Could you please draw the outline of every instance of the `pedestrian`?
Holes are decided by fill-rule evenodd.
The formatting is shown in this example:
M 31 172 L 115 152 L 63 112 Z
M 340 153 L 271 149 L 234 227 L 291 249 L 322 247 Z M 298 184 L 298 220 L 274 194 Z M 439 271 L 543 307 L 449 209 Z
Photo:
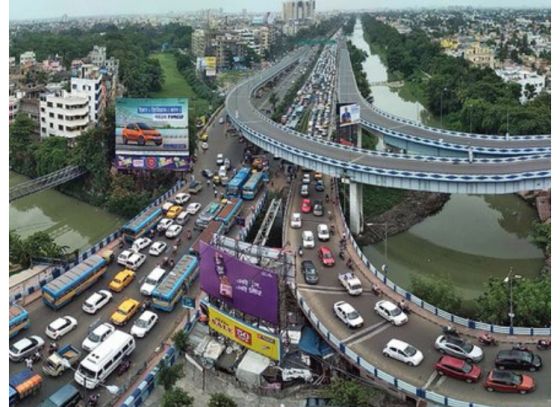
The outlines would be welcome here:
M 215 188 L 214 191 L 214 195 L 216 199 L 218 195 L 218 192 Z
M 210 186 L 211 182 L 210 179 L 207 179 L 206 184 L 207 182 L 207 186 Z
M 26 360 L 25 358 L 25 363 L 27 368 L 32 370 L 33 368 L 33 362 L 31 358 L 27 358 Z

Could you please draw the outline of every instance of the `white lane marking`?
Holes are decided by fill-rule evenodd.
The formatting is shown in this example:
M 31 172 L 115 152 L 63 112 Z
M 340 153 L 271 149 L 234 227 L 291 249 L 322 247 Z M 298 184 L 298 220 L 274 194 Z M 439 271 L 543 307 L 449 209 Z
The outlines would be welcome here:
M 438 375 L 438 373 L 437 371 L 433 371 L 427 382 L 422 387 L 424 390 L 428 388 L 432 383 Z
M 342 342 L 346 344 L 348 342 L 360 336 L 365 335 L 375 330 L 382 325 L 388 321 L 381 321 L 369 327 L 359 331 L 349 336 L 341 341 Z
M 367 334 L 364 336 L 351 341 L 347 343 L 346 342 L 346 346 L 353 346 L 363 341 L 371 338 L 382 332 L 392 326 L 391 324 L 386 321 L 387 323 L 372 332 Z
M 439 386 L 446 380 L 446 376 L 445 375 L 441 375 L 441 376 L 434 386 L 435 387 Z

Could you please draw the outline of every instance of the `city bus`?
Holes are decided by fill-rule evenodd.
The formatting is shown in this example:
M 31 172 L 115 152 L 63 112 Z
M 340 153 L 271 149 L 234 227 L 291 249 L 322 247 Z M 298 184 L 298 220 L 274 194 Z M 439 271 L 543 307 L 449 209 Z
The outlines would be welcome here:
M 10 338 L 18 334 L 21 330 L 26 329 L 30 326 L 30 321 L 28 312 L 22 307 L 16 304 L 12 304 L 9 309 L 9 324 Z
M 152 304 L 154 308 L 164 311 L 172 312 L 176 304 L 187 291 L 198 276 L 198 261 L 196 257 L 189 255 L 184 255 L 156 288 L 152 293 Z
M 222 223 L 224 227 L 224 233 L 228 232 L 235 221 L 236 217 L 240 212 L 243 204 L 242 200 L 238 198 L 230 198 L 226 204 L 215 217 L 215 220 Z
M 213 220 L 221 209 L 223 205 L 219 202 L 210 202 L 201 212 L 195 222 L 195 229 L 202 230 L 208 226 L 209 222 Z
M 246 200 L 253 200 L 260 190 L 264 183 L 264 172 L 255 172 L 243 186 L 242 191 L 242 198 Z
M 101 256 L 94 254 L 49 283 L 42 287 L 42 294 L 43 302 L 50 307 L 56 310 L 65 305 L 82 292 L 84 291 L 101 278 L 107 269 L 107 261 Z
M 74 376 L 75 381 L 87 389 L 94 389 L 106 379 L 119 365 L 123 359 L 130 355 L 136 346 L 133 336 L 120 330 L 116 330 L 111 334 L 96 348 L 83 359 L 76 370 Z
M 237 173 L 228 183 L 226 187 L 226 197 L 240 197 L 243 186 L 247 180 L 251 175 L 251 169 L 247 167 L 242 167 Z
M 131 243 L 138 238 L 143 236 L 147 232 L 157 225 L 163 214 L 162 210 L 158 205 L 141 213 L 121 228 L 125 240 Z
M 190 253 L 198 257 L 200 256 L 199 249 L 199 245 L 201 241 L 208 243 L 210 243 L 214 234 L 223 234 L 224 224 L 216 220 L 212 220 L 208 225 L 206 229 L 201 232 L 196 240 L 189 250 Z

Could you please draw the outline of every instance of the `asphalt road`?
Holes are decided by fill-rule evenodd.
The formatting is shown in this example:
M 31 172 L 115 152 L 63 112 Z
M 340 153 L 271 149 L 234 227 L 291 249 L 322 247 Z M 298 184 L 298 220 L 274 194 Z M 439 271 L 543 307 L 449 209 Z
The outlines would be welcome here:
M 338 94 L 340 102 L 360 103 L 360 115 L 362 119 L 368 122 L 377 124 L 382 127 L 389 129 L 398 129 L 399 132 L 422 138 L 433 140 L 443 140 L 444 142 L 463 145 L 469 145 L 483 147 L 506 148 L 550 148 L 551 144 L 550 137 L 542 139 L 531 139 L 527 140 L 514 138 L 508 140 L 504 137 L 496 140 L 482 138 L 475 134 L 468 135 L 455 133 L 444 134 L 405 124 L 399 121 L 388 118 L 376 112 L 366 100 L 361 96 L 355 80 L 349 54 L 345 43 L 339 50 L 338 76 L 339 80 Z
M 375 302 L 383 298 L 369 292 L 353 297 L 346 293 L 337 279 L 338 273 L 347 271 L 345 264 L 338 256 L 340 235 L 325 243 L 318 241 L 316 232 L 318 223 L 330 224 L 327 213 L 334 208 L 326 207 L 322 218 L 309 214 L 302 214 L 303 221 L 302 229 L 289 229 L 289 237 L 292 247 L 298 247 L 302 244 L 301 235 L 303 230 L 313 231 L 316 241 L 315 249 L 304 249 L 303 259 L 312 260 L 319 272 L 320 278 L 318 285 L 314 286 L 306 285 L 299 268 L 297 272 L 298 289 L 321 322 L 340 340 L 344 341 L 350 349 L 375 366 L 388 373 L 418 387 L 422 387 L 453 398 L 482 404 L 509 407 L 550 406 L 551 351 L 539 352 L 543 359 L 544 366 L 541 371 L 529 374 L 535 378 L 537 385 L 536 392 L 526 395 L 495 393 L 488 393 L 480 383 L 471 384 L 447 377 L 439 377 L 434 371 L 433 367 L 441 355 L 434 349 L 434 341 L 441 333 L 441 327 L 416 315 L 409 315 L 408 323 L 400 327 L 395 327 L 378 316 L 374 311 Z M 417 367 L 410 367 L 398 361 L 383 357 L 382 351 L 387 342 L 393 338 L 400 339 L 409 343 L 421 350 L 424 355 L 424 361 Z M 353 305 L 365 320 L 364 327 L 354 330 L 346 327 L 333 313 L 332 308 L 334 303 L 341 300 L 346 301 Z M 484 347 L 485 356 L 480 365 L 483 371 L 482 381 L 492 367 L 497 350 L 509 348 L 501 345 L 493 347 Z M 317 255 L 318 246 L 325 245 L 331 248 L 336 258 L 335 267 L 323 267 Z M 302 198 L 298 195 L 293 201 L 292 208 L 286 212 L 288 216 L 295 212 L 300 212 Z M 310 200 L 324 200 L 325 192 L 320 193 L 311 188 Z M 365 288 L 369 286 L 364 275 L 358 274 Z M 297 186 L 301 185 L 301 175 L 297 182 Z
M 56 312 L 38 300 L 26 307 L 30 315 L 31 327 L 10 340 L 10 344 L 28 335 L 40 335 L 48 345 L 51 341 L 44 333 L 47 325 L 60 316 L 69 315 L 78 319 L 78 327 L 58 341 L 59 346 L 70 343 L 81 349 L 81 343 L 88 334 L 90 325 L 100 322 L 109 322 L 111 315 L 124 298 L 131 297 L 140 300 L 145 298 L 139 292 L 140 282 L 168 253 L 156 258 L 148 255 L 146 262 L 139 270 L 134 281 L 122 293 L 113 293 L 113 300 L 94 316 L 87 314 L 80 309 L 83 301 L 92 293 L 100 289 L 107 289 L 109 283 L 115 274 L 123 268 L 115 263 L 109 267 L 103 279 L 95 284 L 71 303 Z M 172 313 L 156 311 L 160 318 L 158 323 L 144 339 L 136 339 L 136 348 L 132 355 L 132 366 L 125 376 L 119 377 L 114 372 L 107 380 L 106 385 L 123 385 L 153 356 L 156 348 L 160 346 L 174 328 L 187 313 L 179 304 Z M 225 136 L 225 125 L 220 125 L 216 119 L 209 130 L 209 149 L 205 152 L 199 151 L 194 173 L 197 179 L 202 180 L 200 172 L 203 168 L 218 169 L 215 161 L 217 153 L 222 153 L 231 160 L 233 166 L 239 166 L 242 158 L 245 144 L 239 143 L 237 136 Z M 46 375 L 41 390 L 33 396 L 23 400 L 20 406 L 36 406 L 66 383 L 73 382 L 80 388 L 73 380 L 73 372 L 68 371 L 56 379 Z M 198 237 L 198 232 L 194 232 L 192 240 L 188 241 L 185 235 L 187 228 L 192 229 L 195 217 L 191 217 L 185 226 L 181 236 L 183 243 L 175 259 L 188 252 L 189 245 Z M 204 183 L 203 190 L 191 198 L 190 202 L 200 202 L 204 208 L 214 197 L 213 190 Z M 25 363 L 14 363 L 10 361 L 9 367 L 10 375 L 25 368 Z M 102 387 L 94 390 L 102 395 L 102 405 L 112 398 Z M 134 322 L 131 321 L 120 329 L 129 332 Z M 199 289 L 198 282 L 191 290 L 191 295 L 195 296 Z M 165 241 L 172 247 L 172 241 L 164 236 L 155 239 Z M 40 364 L 35 364 L 35 370 L 40 371 Z M 147 248 L 143 252 L 147 254 Z
M 322 144 L 316 141 L 292 135 L 286 131 L 263 120 L 256 108 L 249 103 L 252 86 L 267 73 L 259 73 L 251 80 L 242 84 L 229 94 L 226 100 L 226 110 L 234 117 L 236 116 L 255 131 L 261 133 L 297 150 L 316 154 L 320 156 L 369 167 L 391 170 L 397 170 L 474 176 L 479 175 L 514 174 L 532 171 L 550 171 L 550 158 L 538 158 L 530 157 L 525 160 L 503 163 L 489 163 L 484 160 L 476 159 L 471 163 L 464 161 L 456 163 L 451 162 L 431 161 L 424 158 L 418 159 L 411 156 L 391 156 L 381 153 L 365 154 L 358 152 L 344 149 L 340 147 Z M 270 68 L 275 71 L 286 65 L 300 56 L 305 50 L 299 50 L 280 62 L 277 66 Z

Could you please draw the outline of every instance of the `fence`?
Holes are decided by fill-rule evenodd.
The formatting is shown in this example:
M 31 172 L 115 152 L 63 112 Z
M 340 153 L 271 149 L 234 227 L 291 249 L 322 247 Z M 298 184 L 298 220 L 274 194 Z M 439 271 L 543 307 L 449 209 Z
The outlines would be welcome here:
M 101 249 L 121 236 L 121 230 L 119 229 L 79 254 L 77 261 L 61 266 L 55 266 L 49 267 L 45 270 L 41 271 L 16 285 L 10 288 L 10 292 L 9 297 L 10 303 L 19 301 L 41 289 L 41 287 L 58 277 L 68 270 L 92 255 L 100 251 Z M 178 191 L 186 183 L 180 179 L 172 188 L 155 200 L 142 211 L 140 213 L 160 204 L 169 197 Z
M 238 233 L 237 238 L 242 241 L 246 241 L 245 240 L 256 219 L 262 210 L 266 202 L 268 194 L 268 189 L 259 199 L 255 205 L 255 210 L 251 212 L 245 220 L 245 224 Z

